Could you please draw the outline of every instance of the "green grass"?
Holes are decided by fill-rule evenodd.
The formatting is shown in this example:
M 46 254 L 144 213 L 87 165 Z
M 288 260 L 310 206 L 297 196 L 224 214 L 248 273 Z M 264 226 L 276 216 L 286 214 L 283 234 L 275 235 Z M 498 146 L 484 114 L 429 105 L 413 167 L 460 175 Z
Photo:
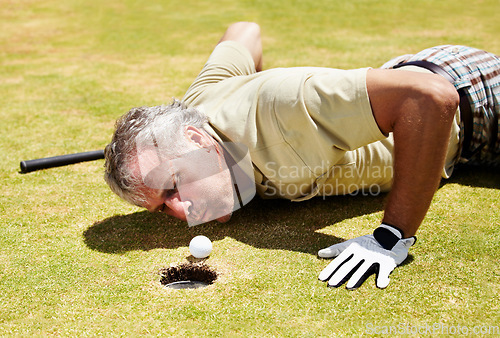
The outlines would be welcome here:
M 387 290 L 377 290 L 372 276 L 357 292 L 328 288 L 316 278 L 328 261 L 316 258 L 316 251 L 339 240 L 369 233 L 380 221 L 385 196 L 321 198 L 302 203 L 255 200 L 224 225 L 207 224 L 189 228 L 186 224 L 129 206 L 113 195 L 102 180 L 102 160 L 22 175 L 19 171 L 19 160 L 104 148 L 111 136 L 115 119 L 133 106 L 167 103 L 174 97 L 181 97 L 229 23 L 248 19 L 262 24 L 265 67 L 309 65 L 349 68 L 379 65 L 393 56 L 444 43 L 468 44 L 500 54 L 498 1 L 315 0 L 202 1 L 108 1 L 0 0 L 0 145 L 2 160 L 0 164 L 0 336 L 162 336 L 322 337 L 364 335 L 373 326 L 417 327 L 439 323 L 450 326 L 500 325 L 498 294 L 500 290 L 500 175 L 490 170 L 463 170 L 439 188 L 408 262 L 394 272 Z M 220 273 L 218 281 L 207 289 L 170 291 L 160 286 L 158 269 L 187 261 L 189 239 L 201 233 L 212 239 L 215 248 L 207 263 Z

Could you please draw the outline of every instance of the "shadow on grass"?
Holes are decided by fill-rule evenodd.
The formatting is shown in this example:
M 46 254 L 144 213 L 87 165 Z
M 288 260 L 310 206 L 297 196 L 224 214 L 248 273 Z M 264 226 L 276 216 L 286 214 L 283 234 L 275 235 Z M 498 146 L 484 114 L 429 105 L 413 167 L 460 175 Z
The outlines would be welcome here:
M 285 200 L 264 200 L 256 198 L 242 209 L 237 211 L 228 223 L 220 224 L 215 221 L 189 228 L 186 223 L 158 213 L 153 214 L 146 211 L 120 216 L 114 216 L 96 223 L 83 233 L 85 243 L 92 249 L 109 253 L 120 253 L 133 250 L 149 250 L 159 248 L 175 248 L 188 245 L 191 238 L 198 234 L 204 234 L 214 241 L 229 237 L 258 248 L 288 250 L 316 254 L 318 249 L 337 243 L 344 239 L 320 233 L 315 231 L 330 225 L 358 216 L 383 210 L 385 195 L 379 196 L 341 196 L 324 198 L 317 198 L 304 202 L 296 203 Z M 498 169 L 490 169 L 467 167 L 457 169 L 452 178 L 442 183 L 455 183 L 466 186 L 493 188 L 500 188 L 500 177 Z M 406 264 L 413 259 L 409 258 Z
M 188 245 L 192 237 L 199 234 L 207 235 L 213 242 L 228 237 L 258 248 L 288 250 L 316 254 L 318 249 L 343 241 L 344 239 L 316 232 L 326 226 L 337 223 L 343 220 L 383 210 L 384 195 L 374 197 L 350 196 L 318 198 L 298 203 L 282 200 L 264 200 L 257 198 L 243 208 L 235 212 L 229 222 L 221 224 L 214 221 L 190 228 L 186 223 L 161 214 L 144 211 L 120 216 L 114 216 L 96 223 L 86 230 L 83 235 L 86 245 L 92 249 L 109 253 L 120 253 L 132 250 L 149 250 L 159 248 L 175 248 Z
M 500 189 L 500 168 L 493 168 L 491 167 L 487 168 L 471 166 L 464 166 L 466 165 L 456 167 L 451 178 L 447 180 L 443 180 L 441 184 L 454 183 L 459 184 L 464 186 L 479 187 L 496 189 Z

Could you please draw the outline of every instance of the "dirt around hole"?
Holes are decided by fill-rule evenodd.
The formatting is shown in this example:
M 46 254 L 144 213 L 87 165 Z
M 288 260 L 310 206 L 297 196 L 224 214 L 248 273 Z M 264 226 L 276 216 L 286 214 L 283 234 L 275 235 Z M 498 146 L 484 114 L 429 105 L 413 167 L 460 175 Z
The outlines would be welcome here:
M 161 268 L 159 271 L 160 279 L 160 283 L 166 286 L 173 284 L 171 283 L 181 282 L 194 284 L 199 286 L 204 284 L 206 286 L 211 284 L 217 279 L 217 275 L 216 271 L 212 268 L 205 264 L 200 264 L 184 263 L 179 265 L 167 268 Z M 184 288 L 190 288 L 189 286 Z

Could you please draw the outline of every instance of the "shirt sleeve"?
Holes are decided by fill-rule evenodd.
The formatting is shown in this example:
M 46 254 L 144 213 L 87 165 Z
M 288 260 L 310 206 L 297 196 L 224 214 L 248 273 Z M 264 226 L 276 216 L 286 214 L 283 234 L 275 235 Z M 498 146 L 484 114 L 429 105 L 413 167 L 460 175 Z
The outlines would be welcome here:
M 305 83 L 304 87 L 305 105 L 308 115 L 314 122 L 319 131 L 328 137 L 336 147 L 345 150 L 352 150 L 383 139 L 387 137 L 380 130 L 373 115 L 366 85 L 366 76 L 368 68 L 363 69 L 347 70 L 326 69 L 310 77 Z

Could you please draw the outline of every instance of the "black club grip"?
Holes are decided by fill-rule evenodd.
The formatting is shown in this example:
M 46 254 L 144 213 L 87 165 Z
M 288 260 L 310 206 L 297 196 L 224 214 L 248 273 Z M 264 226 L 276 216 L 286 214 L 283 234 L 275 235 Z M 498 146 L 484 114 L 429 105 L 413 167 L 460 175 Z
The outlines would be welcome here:
M 95 151 L 91 151 L 50 157 L 31 160 L 21 161 L 20 163 L 21 173 L 27 173 L 39 170 L 51 168 L 73 164 L 83 162 L 96 160 L 100 159 L 104 159 L 104 150 L 97 150 Z

